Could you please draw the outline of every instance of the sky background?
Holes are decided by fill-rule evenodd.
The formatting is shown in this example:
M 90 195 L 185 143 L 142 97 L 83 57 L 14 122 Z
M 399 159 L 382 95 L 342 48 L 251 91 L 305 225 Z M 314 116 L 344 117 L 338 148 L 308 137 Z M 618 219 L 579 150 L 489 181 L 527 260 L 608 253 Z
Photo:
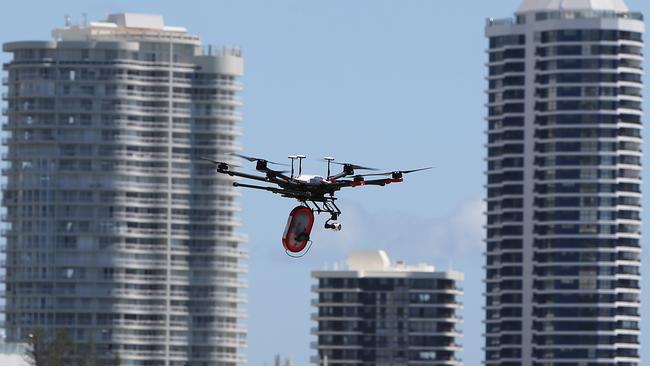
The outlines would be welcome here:
M 62 0 L 52 1 L 20 0 L 5 3 L 0 14 L 0 42 L 50 38 L 50 29 L 64 25 L 64 14 L 81 23 L 85 12 L 89 20 L 103 20 L 108 13 L 123 12 L 163 13 L 168 25 L 184 26 L 201 37 L 205 44 L 241 46 L 245 55 L 243 145 L 246 153 L 281 161 L 291 154 L 307 154 L 306 172 L 325 174 L 326 165 L 318 160 L 327 154 L 337 159 L 390 170 L 434 165 L 437 169 L 408 177 L 406 184 L 346 191 L 340 194 L 342 233 L 323 232 L 324 216 L 318 217 L 312 236 L 315 245 L 303 259 L 288 258 L 282 249 L 281 238 L 288 213 L 297 203 L 264 192 L 244 191 L 241 231 L 249 235 L 248 312 L 249 346 L 246 352 L 251 366 L 271 365 L 275 353 L 292 357 L 296 366 L 306 365 L 314 351 L 310 349 L 313 310 L 310 271 L 345 259 L 350 250 L 384 248 L 393 260 L 431 263 L 441 270 L 453 269 L 464 272 L 464 350 L 461 356 L 467 366 L 480 365 L 483 329 L 483 241 L 485 164 L 486 40 L 483 34 L 486 17 L 510 17 L 521 1 L 517 0 L 463 1 L 415 0 L 287 0 L 143 1 Z M 650 1 L 626 0 L 629 7 L 650 16 Z M 650 360 L 649 334 L 644 332 L 642 357 Z M 650 329 L 650 315 L 644 306 L 642 329 Z M 649 303 L 650 292 L 644 291 L 644 305 Z M 650 264 L 646 249 L 643 271 Z M 647 194 L 643 206 L 650 207 Z M 0 56 L 5 63 L 9 55 Z M 642 283 L 647 287 L 649 276 Z

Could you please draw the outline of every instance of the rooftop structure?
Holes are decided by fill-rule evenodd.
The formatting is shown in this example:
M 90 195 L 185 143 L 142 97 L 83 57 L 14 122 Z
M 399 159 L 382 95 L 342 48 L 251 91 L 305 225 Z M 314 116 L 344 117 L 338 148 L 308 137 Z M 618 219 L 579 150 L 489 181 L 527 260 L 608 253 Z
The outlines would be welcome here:
M 550 11 L 573 10 L 603 10 L 619 12 L 628 12 L 629 10 L 623 0 L 524 0 L 517 11 L 517 13 L 523 13 L 539 11 Z

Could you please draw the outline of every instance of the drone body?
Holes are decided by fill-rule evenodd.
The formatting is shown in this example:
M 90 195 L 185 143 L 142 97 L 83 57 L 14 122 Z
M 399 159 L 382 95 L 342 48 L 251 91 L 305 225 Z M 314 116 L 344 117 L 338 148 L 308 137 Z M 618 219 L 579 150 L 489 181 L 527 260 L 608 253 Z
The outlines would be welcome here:
M 255 169 L 264 175 L 251 174 L 238 171 L 230 164 L 206 158 L 200 158 L 217 165 L 217 172 L 233 177 L 237 177 L 274 185 L 257 185 L 234 182 L 233 186 L 268 191 L 289 198 L 297 199 L 301 204 L 291 212 L 283 237 L 283 244 L 286 250 L 293 253 L 298 253 L 304 250 L 308 242 L 314 220 L 314 213 L 329 213 L 330 217 L 325 224 L 326 229 L 341 231 L 342 225 L 336 221 L 342 212 L 336 204 L 335 193 L 344 188 L 350 188 L 364 186 L 384 186 L 389 184 L 402 182 L 405 174 L 426 170 L 432 168 L 424 168 L 412 170 L 369 174 L 355 174 L 355 170 L 377 170 L 353 164 L 336 162 L 330 157 L 325 158 L 328 164 L 327 176 L 302 174 L 302 161 L 305 155 L 289 156 L 291 163 L 291 174 L 287 175 L 282 171 L 270 169 L 267 165 L 285 165 L 266 160 L 237 154 L 232 154 L 257 164 Z M 330 175 L 331 164 L 341 165 L 344 169 L 339 174 Z M 299 173 L 294 177 L 294 160 L 299 160 Z M 383 177 L 367 179 L 365 177 Z

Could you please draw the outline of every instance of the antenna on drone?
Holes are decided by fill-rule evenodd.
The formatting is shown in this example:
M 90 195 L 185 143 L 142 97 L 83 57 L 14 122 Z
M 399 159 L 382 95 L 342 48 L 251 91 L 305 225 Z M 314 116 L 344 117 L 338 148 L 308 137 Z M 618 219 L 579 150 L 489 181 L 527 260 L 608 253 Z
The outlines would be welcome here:
M 291 161 L 291 179 L 295 178 L 294 177 L 294 160 L 298 158 L 298 156 L 292 155 L 288 156 L 288 157 Z
M 327 178 L 329 181 L 330 175 L 330 170 L 331 162 L 335 160 L 333 157 L 331 157 L 327 156 L 329 157 L 324 157 L 324 160 L 327 161 Z
M 296 157 L 299 161 L 299 177 L 302 173 L 302 160 L 306 158 L 306 156 L 304 155 L 297 155 Z

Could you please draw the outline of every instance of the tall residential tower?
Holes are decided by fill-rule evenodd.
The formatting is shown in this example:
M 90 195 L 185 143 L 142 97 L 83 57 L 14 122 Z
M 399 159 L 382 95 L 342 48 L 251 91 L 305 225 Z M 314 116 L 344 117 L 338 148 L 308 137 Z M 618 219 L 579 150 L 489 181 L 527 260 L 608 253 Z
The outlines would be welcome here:
M 6 140 L 7 182 L 3 199 L 10 228 L 4 233 L 7 243 L 6 276 L 6 329 L 8 341 L 24 341 L 34 329 L 67 329 L 78 347 L 95 343 L 98 356 L 107 363 L 119 356 L 123 365 L 163 366 L 234 365 L 245 363 L 241 350 L 246 344 L 241 308 L 245 252 L 239 249 L 246 238 L 236 232 L 237 195 L 228 179 L 197 159 L 200 155 L 228 159 L 225 153 L 238 151 L 240 77 L 244 68 L 240 49 L 203 50 L 199 38 L 183 28 L 164 25 L 161 15 L 113 14 L 105 21 L 53 30 L 51 41 L 22 41 L 3 44 L 14 57 L 6 66 Z
M 644 22 L 641 14 L 630 12 L 622 0 L 525 0 L 512 19 L 488 20 L 486 33 L 489 38 L 489 85 L 487 198 L 488 202 L 485 361 L 486 365 L 584 365 L 639 366 L 640 280 L 642 77 Z

